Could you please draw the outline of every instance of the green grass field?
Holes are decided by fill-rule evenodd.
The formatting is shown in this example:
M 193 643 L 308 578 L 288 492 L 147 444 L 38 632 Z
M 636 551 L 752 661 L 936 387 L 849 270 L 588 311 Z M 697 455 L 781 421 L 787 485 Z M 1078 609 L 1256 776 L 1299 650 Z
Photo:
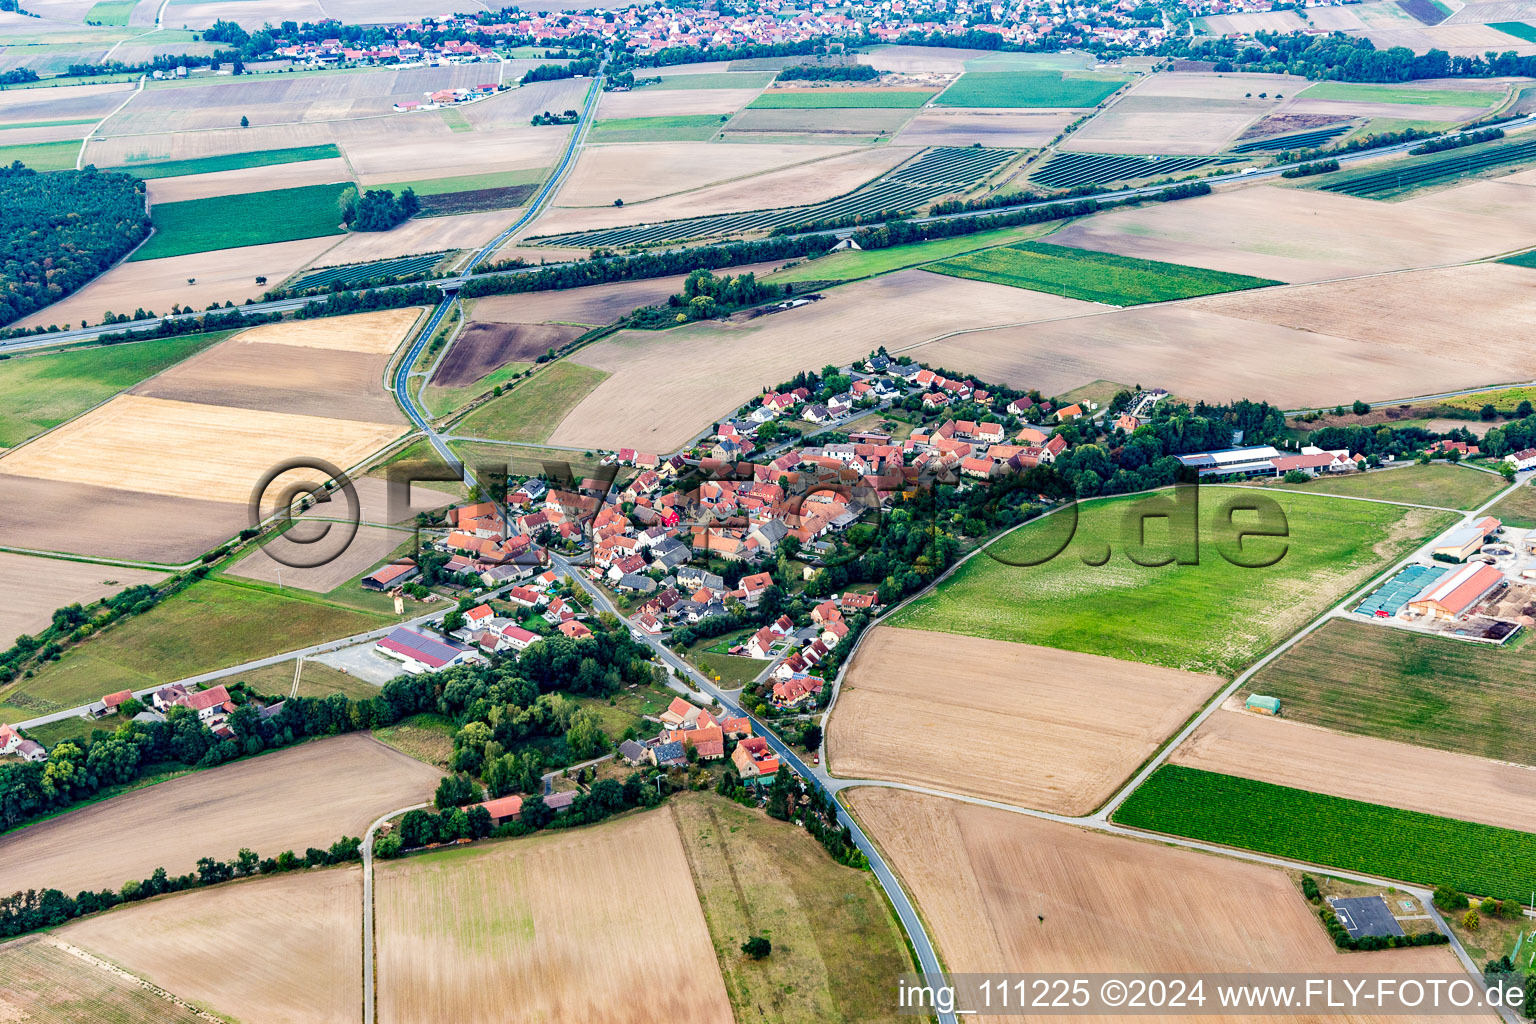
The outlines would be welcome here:
M 137 4 L 139 0 L 100 0 L 87 11 L 83 20 L 88 23 L 106 26 L 127 26 L 131 12 Z
M 1206 490 L 1200 494 L 1199 564 L 1144 567 L 1130 561 L 1127 531 L 1134 538 L 1138 517 L 1163 507 L 1170 495 L 1113 498 L 1079 505 L 1074 535 L 1070 509 L 1023 526 L 970 559 L 939 588 L 891 617 L 891 625 L 1042 645 L 1191 670 L 1234 675 L 1413 546 L 1452 523 L 1454 515 L 1353 501 L 1331 501 L 1274 491 L 1261 496 L 1276 501 L 1288 521 L 1289 538 L 1250 538 L 1242 545 L 1248 562 L 1280 558 L 1269 568 L 1245 568 L 1228 562 L 1218 546 L 1225 509 L 1255 496 L 1250 490 Z M 1147 520 L 1147 562 L 1170 554 L 1168 520 Z M 1254 523 L 1252 514 L 1234 513 L 1234 524 Z
M 92 118 L 74 119 L 52 120 L 0 124 L 0 132 L 19 129 L 58 127 L 80 125 L 95 124 L 98 119 Z
M 1435 405 L 1456 409 L 1474 412 L 1481 410 L 1484 405 L 1492 405 L 1502 415 L 1514 415 L 1522 402 L 1531 402 L 1536 407 L 1536 386 L 1518 386 L 1493 391 L 1464 395 L 1437 401 Z M 1518 257 L 1503 262 L 1514 262 Z
M 1536 764 L 1536 723 L 1528 713 L 1536 694 L 1536 649 L 1527 633 L 1499 648 L 1399 630 L 1371 623 L 1340 620 L 1327 623 L 1258 672 L 1247 686 L 1253 692 L 1280 697 L 1287 718 L 1344 731 L 1525 764 Z
M 63 141 L 0 147 L 0 166 L 9 166 L 17 160 L 33 170 L 42 171 L 74 170 L 82 142 L 75 140 Z
M 501 396 L 480 407 L 454 426 L 453 433 L 497 440 L 540 442 L 546 440 L 567 413 L 608 376 L 606 372 L 562 360 L 548 366 Z
M 1536 248 L 1529 251 L 1505 258 L 1499 262 L 1523 267 L 1536 269 Z
M 1524 900 L 1536 886 L 1536 835 L 1485 825 L 1383 806 L 1179 766 L 1166 765 L 1158 769 L 1112 816 L 1121 824 L 1429 886 L 1449 884 L 1463 892 Z
M 591 137 L 594 142 L 706 141 L 713 137 L 728 118 L 720 115 L 704 114 L 626 118 L 599 120 L 593 126 Z
M 1526 485 L 1501 501 L 1490 510 L 1490 514 L 1497 516 L 1507 525 L 1522 529 L 1536 529 L 1536 487 Z
M 372 735 L 380 741 L 416 759 L 439 768 L 447 769 L 453 750 L 453 737 L 457 730 L 452 721 L 440 715 L 423 713 L 407 717 L 394 725 L 374 730 Z
M 680 74 L 662 76 L 661 82 L 641 87 L 647 90 L 696 90 L 762 88 L 768 85 L 776 76 L 776 72 L 718 72 L 720 73 Z M 636 77 L 648 77 L 638 73 Z
M 1273 285 L 1279 281 L 1038 242 L 1024 242 L 962 255 L 924 268 L 936 273 L 1062 295 L 1066 297 L 1121 306 L 1135 305 Z
M 193 200 L 152 206 L 151 213 L 155 234 L 129 258 L 132 262 L 343 233 L 337 201 L 349 184 L 339 183 Z
M 74 349 L 0 360 L 0 447 L 13 447 L 33 435 L 60 423 L 229 336 L 229 331 L 83 349 Z
M 462 407 L 472 400 L 519 375 L 534 365 L 530 363 L 514 362 L 502 366 L 470 385 L 451 387 L 428 385 L 422 396 L 430 412 L 435 416 L 445 415 Z
M 802 281 L 850 281 L 936 261 L 994 246 L 1019 242 L 1043 235 L 1061 226 L 1061 221 L 1045 224 L 1008 228 L 875 250 L 841 250 L 813 260 L 808 260 L 765 279 L 778 283 L 790 283 Z
M 537 168 L 420 180 L 397 182 L 381 186 L 398 193 L 409 187 L 420 196 L 438 195 L 539 183 L 548 171 L 544 168 Z
M 366 699 L 378 695 L 380 687 L 314 660 L 306 660 L 300 676 L 299 696 L 321 697 L 337 693 L 356 699 Z M 291 692 L 295 663 L 288 661 L 242 673 L 238 677 L 239 681 L 249 684 L 260 693 L 281 696 Z
M 1536 26 L 1525 22 L 1503 22 L 1489 23 L 1489 27 L 1527 42 L 1536 42 Z
M 1378 470 L 1366 473 L 1351 473 L 1294 485 L 1277 482 L 1268 486 L 1325 494 L 1364 497 L 1458 509 L 1477 508 L 1506 485 L 1501 476 L 1441 462 L 1426 465 L 1414 465 L 1399 469 Z
M 470 132 L 474 130 L 474 126 L 470 123 L 462 110 L 443 108 L 439 112 L 444 122 L 452 132 L 459 133 Z
M 1129 80 L 1125 77 L 1044 70 L 1022 70 L 1018 71 L 968 71 L 938 97 L 937 105 L 963 107 L 1078 108 L 1094 107 L 1112 95 Z
M 304 162 L 341 157 L 338 146 L 328 144 L 249 152 L 183 160 L 143 163 L 132 163 L 117 169 L 129 171 L 138 177 L 148 179 L 181 176 L 297 162 Z
M 922 107 L 933 95 L 933 91 L 890 91 L 837 89 L 833 90 L 777 91 L 763 93 L 748 105 L 748 109 L 814 109 L 837 108 L 892 108 L 907 109 Z
M 60 660 L 0 692 L 0 717 L 30 717 L 87 703 L 107 693 L 126 688 L 138 689 L 376 628 L 392 620 L 387 617 L 341 608 L 312 597 L 284 596 L 219 580 L 205 580 L 195 583 L 144 614 L 120 622 L 71 650 Z
M 1458 89 L 1419 89 L 1389 85 L 1337 82 L 1321 82 L 1302 90 L 1298 95 L 1304 94 L 1307 100 L 1332 100 L 1456 107 L 1488 107 L 1505 94 L 1503 87 Z

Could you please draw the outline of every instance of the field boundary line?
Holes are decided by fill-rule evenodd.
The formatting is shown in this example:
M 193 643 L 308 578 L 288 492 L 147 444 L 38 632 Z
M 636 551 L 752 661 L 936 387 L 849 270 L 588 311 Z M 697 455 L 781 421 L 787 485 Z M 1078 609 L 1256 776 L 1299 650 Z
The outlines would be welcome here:
M 141 73 L 136 89 L 130 91 L 128 95 L 117 107 L 95 124 L 82 140 L 75 164 L 76 171 L 83 169 L 84 164 L 84 155 L 88 144 L 105 123 L 127 106 L 129 102 L 141 93 L 144 89 L 147 76 Z M 121 40 L 108 51 L 106 57 L 110 55 L 124 40 Z M 148 209 L 147 190 L 146 191 L 146 210 Z M 167 4 L 171 0 L 164 0 Z
M 212 1024 L 226 1024 L 224 1019 L 201 1009 L 190 1002 L 96 955 L 56 937 L 50 937 L 48 943 L 58 949 L 106 972 L 127 981 L 163 999 Z
M 363 909 L 364 917 L 362 934 L 363 952 L 363 968 L 364 1024 L 374 1024 L 376 1017 L 376 1001 L 375 996 L 376 972 L 374 959 L 376 955 L 374 930 L 375 926 L 373 863 L 372 847 L 377 830 L 391 818 L 416 810 L 428 808 L 429 803 L 420 803 L 386 812 L 369 825 L 360 848 L 362 859 L 363 883 Z
M 201 564 L 201 557 L 179 564 L 141 562 L 62 552 L 14 547 L 0 544 L 0 552 L 17 554 L 113 567 L 144 569 L 154 571 L 174 572 L 189 569 Z

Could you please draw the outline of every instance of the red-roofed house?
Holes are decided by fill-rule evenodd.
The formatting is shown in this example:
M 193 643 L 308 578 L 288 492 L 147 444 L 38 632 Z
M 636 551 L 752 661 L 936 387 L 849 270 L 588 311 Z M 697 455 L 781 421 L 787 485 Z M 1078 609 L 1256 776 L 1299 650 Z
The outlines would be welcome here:
M 773 684 L 771 701 L 777 706 L 783 708 L 792 707 L 814 698 L 824 687 L 824 680 L 818 676 L 797 675 Z
M 522 808 L 523 797 L 517 793 L 483 802 L 477 805 L 486 809 L 490 816 L 493 826 L 498 826 L 518 819 Z
M 755 658 L 771 658 L 770 650 L 772 645 L 779 637 L 768 627 L 762 627 L 747 642 L 746 649 Z
M 741 740 L 733 752 L 732 759 L 742 779 L 746 780 L 776 774 L 779 767 L 779 758 L 764 738 L 752 736 Z

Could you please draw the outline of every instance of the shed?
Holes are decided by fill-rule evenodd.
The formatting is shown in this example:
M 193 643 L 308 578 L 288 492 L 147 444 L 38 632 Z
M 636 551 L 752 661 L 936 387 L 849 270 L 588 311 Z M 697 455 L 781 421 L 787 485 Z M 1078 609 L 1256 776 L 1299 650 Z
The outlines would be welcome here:
M 1262 714 L 1275 715 L 1280 714 L 1281 702 L 1277 697 L 1252 694 L 1247 699 L 1245 705 L 1247 710 Z

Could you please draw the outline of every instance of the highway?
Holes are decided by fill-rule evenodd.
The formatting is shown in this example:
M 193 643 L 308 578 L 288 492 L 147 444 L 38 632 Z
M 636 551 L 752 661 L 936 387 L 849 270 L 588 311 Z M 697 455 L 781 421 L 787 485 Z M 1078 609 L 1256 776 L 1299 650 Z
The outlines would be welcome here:
M 570 168 L 581 141 L 589 127 L 604 77 L 600 73 L 559 166 L 518 221 L 474 256 L 462 274 L 426 282 L 451 293 L 473 278 L 501 274 L 529 273 L 562 265 L 553 263 L 541 266 L 480 273 L 471 272 L 507 239 L 532 220 L 553 195 Z M 92 341 L 104 334 L 153 329 L 163 321 L 175 322 L 196 319 L 204 314 L 195 312 L 0 340 L 0 352 L 16 352 L 68 343 Z M 913 224 L 999 215 L 1071 201 L 1065 196 L 991 209 L 909 218 Z M 1201 179 L 1216 187 L 1227 184 L 1251 183 L 1280 175 L 1297 164 L 1291 163 L 1256 169 L 1247 173 Z M 238 307 L 241 311 L 264 314 L 294 311 L 314 301 L 324 301 L 324 295 L 251 303 Z M 1346 164 L 1403 153 L 1425 140 L 1418 139 L 1391 146 L 1329 156 Z M 1143 186 L 1084 197 L 1110 203 L 1153 195 L 1168 186 Z M 791 233 L 796 234 L 831 234 L 844 238 L 863 228 L 882 226 L 872 223 L 855 227 Z M 1536 125 L 1536 113 L 1498 125 L 1507 132 Z M 385 290 L 392 285 L 354 289 L 353 295 Z M 651 251 L 665 252 L 691 248 L 685 245 Z M 720 238 L 702 244 L 719 244 Z

